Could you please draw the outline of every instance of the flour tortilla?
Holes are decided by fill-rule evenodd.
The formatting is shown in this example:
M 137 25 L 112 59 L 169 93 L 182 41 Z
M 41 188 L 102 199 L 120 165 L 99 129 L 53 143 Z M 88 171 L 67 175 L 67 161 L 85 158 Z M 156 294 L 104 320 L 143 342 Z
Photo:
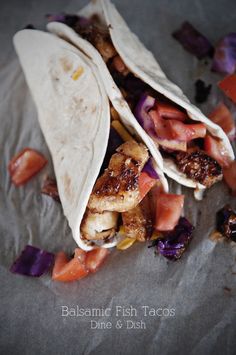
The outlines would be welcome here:
M 18 55 L 29 87 L 36 105 L 40 124 L 52 157 L 60 197 L 64 213 L 67 218 L 75 240 L 79 247 L 85 250 L 93 249 L 92 244 L 81 239 L 80 234 L 80 225 L 91 192 L 99 173 L 106 151 L 110 128 L 110 112 L 108 99 L 98 74 L 88 59 L 73 46 L 53 35 L 35 30 L 23 30 L 14 35 L 14 45 Z M 83 72 L 77 80 L 72 80 L 72 74 L 81 67 Z M 107 248 L 115 245 L 116 241 L 102 245 Z
M 77 14 L 88 18 L 94 14 L 98 14 L 104 23 L 108 26 L 113 44 L 123 61 L 133 74 L 141 79 L 155 90 L 186 110 L 190 118 L 195 121 L 203 122 L 211 134 L 216 137 L 220 138 L 230 158 L 234 160 L 234 153 L 228 138 L 222 129 L 211 121 L 195 106 L 189 101 L 180 88 L 169 80 L 167 78 L 151 52 L 147 50 L 134 33 L 131 32 L 126 23 L 112 3 L 108 0 L 93 0 Z M 87 54 L 97 66 L 99 70 L 106 89 L 110 99 L 129 129 L 134 129 L 138 132 L 156 160 L 157 164 L 162 168 L 161 163 L 160 154 L 156 145 L 138 123 L 139 129 L 137 126 L 137 120 L 133 115 L 121 93 L 112 79 L 105 70 L 106 65 L 101 63 L 102 59 L 100 55 L 94 47 L 88 42 L 83 40 L 74 31 L 64 24 L 53 22 L 48 24 L 48 30 L 60 36 L 64 37 Z M 204 186 L 186 177 L 186 175 L 180 172 L 173 161 L 170 159 L 164 159 L 163 170 L 167 175 L 182 185 L 194 188 L 204 189 Z M 93 47 L 94 51 L 90 48 Z

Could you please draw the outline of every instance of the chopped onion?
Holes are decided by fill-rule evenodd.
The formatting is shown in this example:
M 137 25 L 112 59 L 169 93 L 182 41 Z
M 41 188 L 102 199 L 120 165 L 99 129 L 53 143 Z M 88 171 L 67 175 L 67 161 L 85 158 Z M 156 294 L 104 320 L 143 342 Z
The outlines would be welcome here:
M 27 245 L 20 255 L 13 264 L 9 270 L 13 273 L 17 273 L 23 275 L 29 276 L 38 277 L 44 274 L 49 270 L 52 265 L 54 261 L 54 254 L 40 249 L 33 246 Z
M 140 99 L 135 109 L 135 116 L 140 124 L 148 134 L 152 137 L 156 137 L 155 127 L 152 118 L 148 115 L 149 110 L 153 108 L 155 104 L 155 98 L 145 94 L 143 94 Z

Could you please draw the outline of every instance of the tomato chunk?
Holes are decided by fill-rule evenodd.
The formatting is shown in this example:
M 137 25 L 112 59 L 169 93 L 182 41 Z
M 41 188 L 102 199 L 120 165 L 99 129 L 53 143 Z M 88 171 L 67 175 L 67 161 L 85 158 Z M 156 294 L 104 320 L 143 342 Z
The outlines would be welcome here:
M 225 93 L 225 95 L 229 97 L 232 101 L 236 103 L 236 74 L 232 74 L 232 75 L 227 76 L 222 80 L 218 83 L 219 88 Z
M 43 187 L 42 185 L 41 193 L 45 194 L 51 197 L 55 200 L 59 202 L 60 202 L 60 199 L 58 191 L 57 184 L 55 179 L 51 178 L 48 177 L 44 182 Z
M 173 140 L 173 136 L 171 128 L 169 122 L 171 121 L 161 118 L 157 110 L 152 110 L 148 113 L 152 119 L 153 120 L 157 137 L 155 137 L 155 141 L 160 145 L 169 149 L 176 150 L 186 151 L 187 150 L 187 146 L 186 141 L 182 141 L 174 139 Z
M 223 167 L 228 166 L 230 162 L 230 158 L 229 158 L 226 150 L 222 143 L 218 140 L 209 135 L 207 135 L 204 140 L 204 149 L 206 153 L 214 159 Z
M 139 177 L 139 190 L 141 198 L 142 200 L 145 196 L 151 189 L 155 184 L 156 183 L 156 179 L 150 177 L 148 173 L 146 172 L 141 172 L 140 176 Z
M 209 115 L 209 117 L 212 121 L 220 126 L 228 136 L 232 141 L 235 137 L 235 123 L 232 115 L 228 108 L 222 103 L 220 103 Z
M 157 107 L 158 112 L 161 117 L 167 119 L 172 119 L 180 121 L 185 121 L 188 117 L 187 113 L 182 111 L 173 105 L 172 105 L 168 103 L 158 102 Z
M 169 123 L 172 136 L 175 139 L 188 142 L 192 140 L 197 138 L 201 138 L 205 137 L 206 133 L 206 128 L 204 124 L 203 123 L 191 124 L 185 124 L 179 121 L 175 120 L 170 120 Z
M 163 193 L 158 196 L 156 208 L 156 214 L 155 229 L 159 231 L 168 231 L 173 230 L 178 223 L 183 208 L 184 202 L 184 195 L 166 194 Z
M 85 252 L 80 249 L 78 250 L 80 251 L 75 251 L 75 255 L 73 259 L 69 260 L 67 256 L 64 252 L 60 252 L 56 254 L 52 277 L 53 280 L 58 281 L 66 282 L 71 281 L 78 280 L 86 276 L 89 272 L 86 266 L 85 265 L 85 258 L 86 252 Z
M 236 161 L 232 161 L 229 165 L 228 167 L 224 167 L 223 169 L 223 173 L 224 179 L 227 185 L 229 186 L 235 196 L 236 192 Z
M 85 264 L 87 269 L 91 272 L 96 272 L 97 270 L 101 265 L 104 261 L 105 259 L 108 255 L 110 253 L 108 249 L 104 248 L 98 248 L 87 252 L 86 257 Z
M 21 151 L 21 152 L 11 159 L 10 164 L 9 162 L 8 168 L 11 178 L 12 182 L 17 186 L 22 185 L 25 183 L 41 170 L 45 165 L 47 161 L 43 155 L 42 155 L 38 152 L 30 148 L 26 148 Z

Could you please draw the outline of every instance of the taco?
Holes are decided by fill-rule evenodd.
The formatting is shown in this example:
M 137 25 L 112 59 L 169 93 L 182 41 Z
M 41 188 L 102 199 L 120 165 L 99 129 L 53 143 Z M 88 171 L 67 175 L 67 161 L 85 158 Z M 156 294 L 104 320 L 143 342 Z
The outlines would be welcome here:
M 108 95 L 113 105 L 118 112 L 122 121 L 131 132 L 135 129 L 143 139 L 156 161 L 160 162 L 160 152 L 163 159 L 163 171 L 170 177 L 185 186 L 194 188 L 199 191 L 210 187 L 223 178 L 222 167 L 227 166 L 234 158 L 233 150 L 227 136 L 221 128 L 210 120 L 195 106 L 188 100 L 179 87 L 168 80 L 166 76 L 153 56 L 130 30 L 125 22 L 113 4 L 108 0 L 93 0 L 76 15 L 49 16 L 48 30 L 65 39 L 80 49 L 91 59 L 98 69 Z
M 37 109 L 39 122 L 52 157 L 60 198 L 64 213 L 70 225 L 74 239 L 83 250 L 90 250 L 98 246 L 108 248 L 116 245 L 119 238 L 119 231 L 121 226 L 127 236 L 135 240 L 144 241 L 149 239 L 154 229 L 154 215 L 152 207 L 153 198 L 161 194 L 175 201 L 175 212 L 166 217 L 166 225 L 162 224 L 161 229 L 173 229 L 178 222 L 183 205 L 183 196 L 166 194 L 168 190 L 168 185 L 161 168 L 153 158 L 144 141 L 134 129 L 132 137 L 123 126 L 116 111 L 110 104 L 97 69 L 91 61 L 80 51 L 76 47 L 54 35 L 36 30 L 22 30 L 15 35 L 14 44 Z

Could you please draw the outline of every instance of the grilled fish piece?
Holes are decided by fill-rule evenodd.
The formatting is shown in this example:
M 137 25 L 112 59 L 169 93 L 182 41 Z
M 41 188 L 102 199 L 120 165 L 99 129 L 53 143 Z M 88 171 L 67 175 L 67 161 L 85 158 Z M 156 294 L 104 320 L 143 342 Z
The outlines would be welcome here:
M 208 188 L 223 178 L 222 168 L 214 159 L 207 155 L 204 151 L 198 150 L 199 151 L 185 152 L 179 152 L 175 154 L 175 158 L 177 166 L 181 172 L 185 173 L 188 177 L 202 184 Z
M 136 207 L 126 212 L 122 213 L 122 219 L 124 228 L 124 232 L 126 236 L 130 238 L 134 238 L 141 242 L 143 242 L 150 238 L 153 230 L 153 225 L 150 206 L 150 201 L 147 195 Z
M 82 238 L 84 238 L 88 240 L 102 240 L 110 238 L 114 236 L 116 232 L 117 227 L 118 215 L 120 215 L 116 212 L 108 212 L 106 211 L 102 213 L 94 213 L 87 209 L 84 215 L 81 225 L 81 234 Z
M 119 147 L 113 155 L 110 160 L 109 165 L 102 176 L 96 182 L 88 203 L 88 208 L 93 211 L 96 212 L 110 211 L 123 212 L 127 211 L 137 206 L 141 199 L 139 191 L 139 176 L 143 168 L 149 157 L 147 149 L 142 143 L 138 143 L 133 140 L 126 142 Z

